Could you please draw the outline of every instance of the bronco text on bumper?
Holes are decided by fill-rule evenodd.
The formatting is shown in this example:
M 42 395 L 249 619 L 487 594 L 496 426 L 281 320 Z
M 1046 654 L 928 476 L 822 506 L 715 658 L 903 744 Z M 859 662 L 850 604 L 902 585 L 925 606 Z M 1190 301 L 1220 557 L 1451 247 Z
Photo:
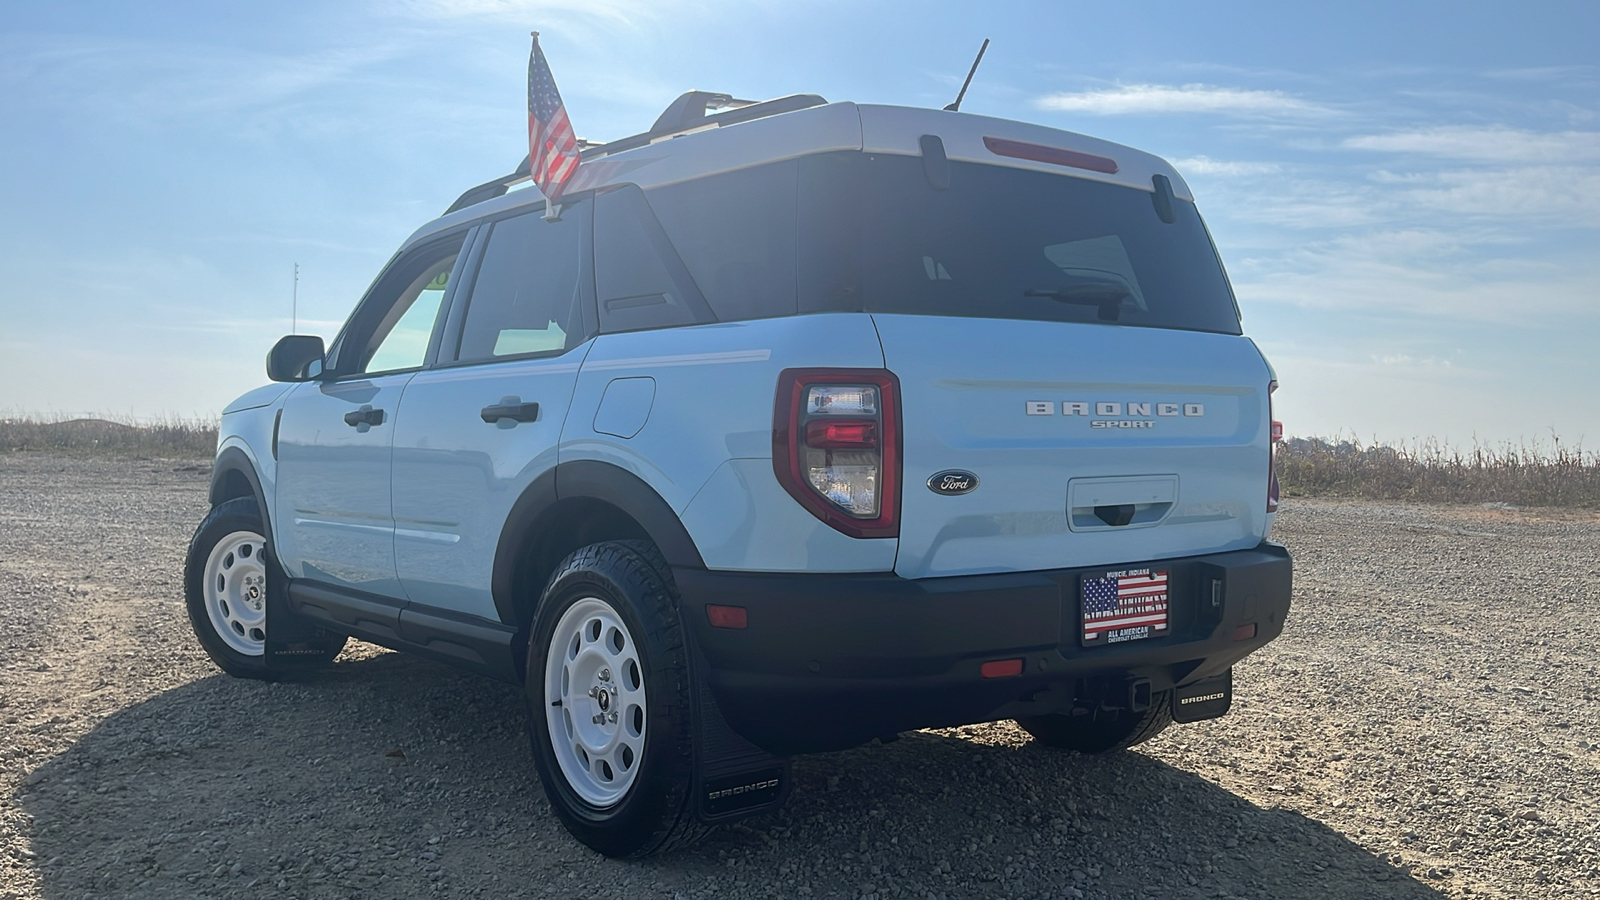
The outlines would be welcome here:
M 184 580 L 188 612 L 202 647 L 228 673 L 268 679 L 330 663 L 351 636 L 522 685 L 534 759 L 554 812 L 577 839 L 610 856 L 646 855 L 692 839 L 707 827 L 776 808 L 790 791 L 789 755 L 890 739 L 903 730 L 1011 719 L 1044 746 L 1093 754 L 1134 746 L 1170 725 L 1225 715 L 1233 699 L 1233 664 L 1282 633 L 1291 597 L 1291 559 L 1269 536 L 1277 509 L 1271 367 L 1241 329 L 1237 304 L 1188 187 L 1168 163 L 1130 148 L 1063 131 L 953 112 L 839 103 L 804 94 L 756 104 L 690 91 L 645 133 L 585 149 L 580 176 L 552 210 L 519 170 L 471 189 L 402 244 L 334 339 L 288 335 L 268 353 L 269 384 L 224 410 L 208 514 L 192 538 Z

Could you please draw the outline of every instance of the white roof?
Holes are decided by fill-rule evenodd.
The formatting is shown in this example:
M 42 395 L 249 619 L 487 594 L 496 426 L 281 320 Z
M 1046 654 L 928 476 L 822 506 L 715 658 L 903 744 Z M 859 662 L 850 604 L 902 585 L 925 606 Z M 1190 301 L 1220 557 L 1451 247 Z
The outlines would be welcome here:
M 647 189 L 715 174 L 818 153 L 853 150 L 887 154 L 921 155 L 920 137 L 931 134 L 940 136 L 949 159 L 1025 169 L 1099 181 L 1153 191 L 1152 175 L 1166 175 L 1176 197 L 1193 201 L 1192 193 L 1179 174 L 1161 158 L 1122 145 L 1063 130 L 1001 119 L 941 110 L 838 102 L 720 127 L 713 125 L 659 139 L 651 144 L 584 161 L 567 189 L 568 193 L 628 182 Z M 544 199 L 538 191 L 527 187 L 468 207 L 428 223 L 407 239 L 407 246 L 460 223 L 510 209 L 539 204 Z M 1092 156 L 1113 162 L 1115 171 L 1100 171 L 995 153 L 984 138 L 1015 142 Z

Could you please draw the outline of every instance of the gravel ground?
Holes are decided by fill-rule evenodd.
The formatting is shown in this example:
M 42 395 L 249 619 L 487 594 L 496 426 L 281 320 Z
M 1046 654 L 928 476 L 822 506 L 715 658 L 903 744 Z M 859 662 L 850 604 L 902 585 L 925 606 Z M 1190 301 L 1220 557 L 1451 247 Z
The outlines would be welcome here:
M 1222 720 L 1172 728 L 1139 750 L 1096 759 L 1039 749 L 1009 723 L 915 733 L 891 744 L 799 759 L 794 796 L 782 812 L 719 831 L 690 851 L 634 864 L 608 861 L 566 837 L 536 784 L 517 690 L 359 643 L 324 675 L 276 686 L 232 679 L 217 672 L 193 642 L 181 602 L 181 551 L 204 511 L 207 468 L 190 463 L 0 455 L 0 899 L 100 897 L 926 897 L 1265 898 L 1586 897 L 1600 895 L 1600 625 L 1600 516 L 1494 509 L 1293 501 L 1281 515 L 1277 534 L 1297 555 L 1297 596 L 1286 635 L 1237 668 L 1235 710 Z

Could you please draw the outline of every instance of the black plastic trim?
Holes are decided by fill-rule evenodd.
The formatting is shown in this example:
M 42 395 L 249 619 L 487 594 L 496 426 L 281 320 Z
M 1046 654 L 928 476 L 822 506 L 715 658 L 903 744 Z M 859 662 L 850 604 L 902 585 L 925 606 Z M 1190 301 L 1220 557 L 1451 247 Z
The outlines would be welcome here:
M 291 611 L 328 630 L 349 635 L 399 651 L 409 652 L 508 683 L 521 684 L 521 679 L 513 658 L 514 630 L 504 625 L 461 613 L 301 579 L 290 580 L 287 594 Z
M 552 469 L 537 477 L 515 502 L 502 528 L 497 546 L 491 578 L 491 592 L 498 615 L 503 623 L 515 626 L 519 624 L 517 597 L 519 588 L 516 581 L 519 568 L 545 513 L 557 504 L 556 470 Z M 528 585 L 522 590 L 542 590 L 543 586 Z
M 400 612 L 400 637 L 410 646 L 423 648 L 424 652 L 437 659 L 513 684 L 522 684 L 513 649 L 516 633 L 514 629 L 500 623 L 455 611 L 413 603 Z
M 558 506 L 568 501 L 593 500 L 612 506 L 634 520 L 661 551 L 669 564 L 676 567 L 703 568 L 704 562 L 697 548 L 670 505 L 643 480 L 616 466 L 599 461 L 581 460 L 564 463 L 534 480 L 514 504 L 500 533 L 491 580 L 491 592 L 501 621 L 510 626 L 522 626 L 523 611 L 532 607 L 525 593 L 541 591 L 543 584 L 519 584 L 517 578 L 536 537 L 562 527 Z
M 1156 692 L 1214 676 L 1281 634 L 1292 594 L 1292 562 L 1283 546 L 1264 542 L 1255 549 L 1152 562 L 1172 571 L 1171 628 L 1168 635 L 1102 647 L 1080 646 L 1079 577 L 1107 567 L 910 580 L 891 574 L 784 574 L 718 572 L 689 568 L 673 569 L 691 639 L 708 663 L 705 676 L 730 726 L 756 745 L 777 753 L 840 749 L 900 731 L 1067 711 L 1089 681 L 1148 679 Z M 703 608 L 707 603 L 745 607 L 748 623 L 745 629 L 713 628 Z M 1023 658 L 1023 674 L 1006 678 L 981 678 L 983 661 Z M 1255 623 L 1255 637 L 1235 641 L 1235 628 Z
M 400 639 L 400 613 L 407 601 L 394 598 L 343 589 L 330 585 L 299 579 L 290 581 L 288 594 L 293 611 L 324 626 L 382 644 Z
M 227 477 L 230 473 L 237 472 L 243 476 L 250 485 L 268 532 L 266 536 L 269 550 L 271 549 L 272 541 L 268 507 L 265 502 L 265 496 L 257 473 L 247 454 L 238 447 L 228 447 L 220 452 L 214 462 L 209 493 L 210 505 L 215 506 L 227 499 L 223 495 Z
M 669 504 L 644 481 L 631 473 L 611 464 L 592 460 L 579 460 L 561 464 L 557 469 L 556 492 L 560 499 L 583 497 L 604 501 L 628 514 L 643 527 L 669 564 L 675 567 L 704 568 L 704 562 L 692 539 Z

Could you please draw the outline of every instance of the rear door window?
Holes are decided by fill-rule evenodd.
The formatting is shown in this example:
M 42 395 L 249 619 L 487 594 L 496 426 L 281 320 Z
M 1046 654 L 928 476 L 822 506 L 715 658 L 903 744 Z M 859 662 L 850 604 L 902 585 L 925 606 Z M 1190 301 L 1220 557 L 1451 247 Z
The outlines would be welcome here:
M 464 363 L 536 355 L 558 355 L 588 339 L 583 322 L 583 224 L 587 221 L 582 206 L 570 205 L 558 221 L 546 221 L 540 211 L 494 222 L 467 303 L 456 359 Z

